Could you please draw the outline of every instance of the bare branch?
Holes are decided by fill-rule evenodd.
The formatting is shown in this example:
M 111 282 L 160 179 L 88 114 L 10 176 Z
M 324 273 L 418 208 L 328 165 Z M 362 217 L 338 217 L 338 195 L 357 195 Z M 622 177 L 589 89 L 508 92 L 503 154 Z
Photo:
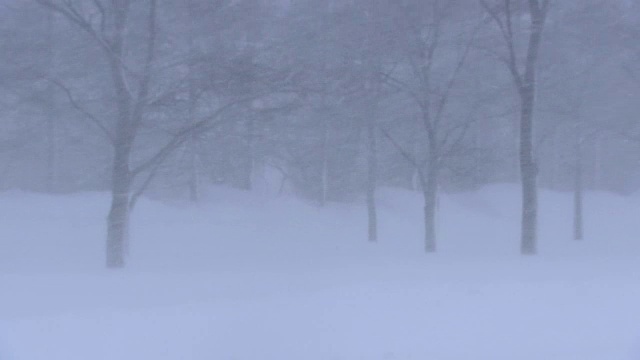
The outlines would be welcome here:
M 380 126 L 377 126 L 381 132 L 404 158 L 417 170 L 418 175 L 422 187 L 426 189 L 426 178 L 424 174 L 424 167 L 425 163 L 417 161 L 417 159 L 407 151 L 391 136 L 389 132 Z
M 437 107 L 435 116 L 433 120 L 436 127 L 437 127 L 441 120 L 450 97 L 450 94 L 457 79 L 459 75 L 462 70 L 465 63 L 468 55 L 472 46 L 475 41 L 477 31 L 482 24 L 483 23 L 479 23 L 473 30 L 465 47 L 462 54 L 459 59 L 453 72 L 448 81 L 443 94 L 442 94 L 439 102 Z
M 392 76 L 391 73 L 380 73 L 381 77 L 384 82 L 388 85 L 398 90 L 407 94 L 422 108 L 425 106 L 424 101 L 414 90 L 412 90 L 410 85 L 403 81 L 397 78 Z
M 151 183 L 156 176 L 162 162 L 157 162 L 153 167 L 147 176 L 147 177 L 136 191 L 132 195 L 129 204 L 129 208 L 133 211 L 138 200 L 144 193 Z
M 116 142 L 113 135 L 109 130 L 97 117 L 92 114 L 78 103 L 72 93 L 70 89 L 61 82 L 55 79 L 48 78 L 47 80 L 54 84 L 64 92 L 71 105 L 83 115 L 99 129 L 105 136 L 112 145 Z
M 157 0 L 150 0 L 149 16 L 148 21 L 148 33 L 149 37 L 147 45 L 147 51 L 142 78 L 139 87 L 137 96 L 135 102 L 132 119 L 132 129 L 136 129 L 139 127 L 143 117 L 143 114 L 149 92 L 150 83 L 152 71 L 152 67 L 154 60 L 157 34 L 156 27 L 156 22 Z
M 183 128 L 176 133 L 173 137 L 150 158 L 144 161 L 131 171 L 132 177 L 136 176 L 161 162 L 186 141 L 195 133 L 209 130 L 235 120 L 234 118 L 228 118 L 224 120 L 215 121 L 232 108 L 241 104 L 248 102 L 257 98 L 256 96 L 252 96 L 238 99 L 230 102 L 218 109 L 215 113 L 208 117 Z
M 63 15 L 66 19 L 75 24 L 93 38 L 105 51 L 111 51 L 111 46 L 108 40 L 94 28 L 92 24 L 85 18 L 75 6 L 68 1 L 64 1 L 64 5 L 57 4 L 52 0 L 34 0 L 39 4 Z
M 515 49 L 515 41 L 513 31 L 512 17 L 511 4 L 511 0 L 504 0 L 504 14 L 505 20 L 503 21 L 500 16 L 498 9 L 493 8 L 484 0 L 480 0 L 481 5 L 494 21 L 498 27 L 505 43 L 508 54 L 506 64 L 510 72 L 518 90 L 521 92 L 524 85 L 524 81 L 518 67 L 518 62 Z

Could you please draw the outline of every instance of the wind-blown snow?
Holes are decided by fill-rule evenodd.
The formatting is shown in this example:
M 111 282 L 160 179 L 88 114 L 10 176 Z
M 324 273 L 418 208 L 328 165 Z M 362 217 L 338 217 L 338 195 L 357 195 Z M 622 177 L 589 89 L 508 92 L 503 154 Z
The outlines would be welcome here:
M 541 193 L 540 256 L 518 256 L 519 189 L 514 185 L 491 186 L 478 192 L 443 196 L 440 200 L 438 255 L 422 254 L 421 197 L 415 193 L 388 189 L 380 192 L 380 242 L 374 245 L 365 242 L 366 216 L 363 206 L 330 204 L 324 210 L 291 198 L 212 189 L 200 205 L 168 204 L 143 200 L 134 213 L 130 266 L 120 273 L 103 270 L 103 226 L 108 204 L 107 194 L 48 196 L 15 192 L 0 194 L 0 360 L 209 359 L 265 360 L 394 359 L 546 360 L 559 359 L 640 359 L 640 196 L 626 198 L 604 193 L 590 193 L 586 200 L 586 241 L 571 241 L 571 194 Z

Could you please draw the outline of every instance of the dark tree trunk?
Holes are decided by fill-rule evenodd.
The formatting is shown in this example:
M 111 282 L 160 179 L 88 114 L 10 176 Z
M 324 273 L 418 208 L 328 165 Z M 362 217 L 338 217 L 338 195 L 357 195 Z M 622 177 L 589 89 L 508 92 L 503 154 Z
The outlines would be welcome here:
M 199 201 L 199 183 L 197 167 L 198 154 L 197 150 L 198 138 L 194 132 L 190 137 L 187 148 L 189 159 L 189 181 L 188 179 L 189 195 L 190 201 L 195 202 Z M 188 101 L 188 113 L 189 123 L 191 126 L 196 122 L 195 115 L 196 107 L 197 103 L 195 83 L 195 69 L 193 68 L 193 64 L 189 63 L 189 70 Z
M 533 127 L 536 85 L 536 67 L 544 25 L 550 1 L 546 0 L 528 0 L 528 8 L 531 22 L 524 65 L 521 67 L 517 51 L 517 40 L 514 35 L 512 19 L 514 15 L 511 0 L 505 0 L 502 6 L 495 8 L 482 1 L 481 3 L 497 24 L 507 45 L 507 65 L 515 84 L 520 97 L 520 124 L 519 153 L 520 177 L 522 188 L 521 254 L 531 255 L 537 253 L 537 217 L 538 211 L 537 178 L 538 168 L 534 158 L 533 139 Z M 524 67 L 524 73 L 519 69 Z M 504 13 L 504 20 L 500 15 Z
M 46 112 L 47 147 L 46 182 L 46 191 L 50 193 L 54 192 L 56 188 L 57 148 L 56 129 L 55 123 L 56 113 L 56 107 L 55 88 L 53 82 L 49 81 L 46 98 L 47 98 Z M 47 55 L 49 63 L 49 76 L 53 78 L 55 74 L 53 73 L 56 66 L 55 61 L 55 12 L 49 12 L 47 18 Z
M 122 52 L 116 52 L 110 59 L 113 80 L 115 87 L 118 111 L 118 116 L 114 146 L 114 151 L 111 188 L 112 198 L 111 206 L 107 221 L 106 264 L 108 268 L 123 268 L 129 248 L 129 239 L 128 235 L 131 185 L 130 160 L 131 148 L 135 134 L 132 128 L 131 114 L 132 110 L 131 99 L 126 87 L 125 81 L 122 76 L 122 71 L 119 60 L 116 56 Z M 117 50 L 121 50 L 121 47 L 113 47 Z
M 592 167 L 593 174 L 591 180 L 591 184 L 593 188 L 599 190 L 603 189 L 603 177 L 602 175 L 603 163 L 602 159 L 604 158 L 603 153 L 603 138 L 599 136 L 595 138 L 593 161 L 593 169 Z
M 424 210 L 425 238 L 425 251 L 428 253 L 433 253 L 437 251 L 436 219 L 437 203 L 438 175 L 438 157 L 434 146 L 430 146 L 431 150 L 428 163 L 426 178 L 423 184 Z
M 53 193 L 56 189 L 57 156 L 57 138 L 55 122 L 56 110 L 55 98 L 53 89 L 49 89 L 47 111 L 46 117 L 47 117 L 46 123 L 47 133 L 47 158 L 46 181 L 46 192 Z
M 433 253 L 437 251 L 436 232 L 436 185 L 434 181 L 428 181 L 423 191 L 424 201 L 424 215 L 425 237 L 425 251 L 428 253 Z
M 519 154 L 522 186 L 522 218 L 521 241 L 521 253 L 527 255 L 537 254 L 537 238 L 538 204 L 537 183 L 538 167 L 534 159 L 533 142 L 533 129 L 536 83 L 536 66 L 548 4 L 547 0 L 541 2 L 534 0 L 529 0 L 529 7 L 531 18 L 531 27 L 525 65 L 524 75 L 518 81 L 521 100 L 520 137 L 520 150 Z M 518 76 L 516 59 L 512 57 L 512 71 L 516 77 Z
M 328 184 L 329 178 L 328 161 L 329 163 L 328 154 L 328 143 L 329 139 L 328 128 L 328 120 L 325 118 L 322 119 L 321 160 L 320 179 L 319 200 L 320 206 L 324 207 L 326 205 L 328 193 Z
M 125 266 L 126 254 L 128 250 L 129 222 L 130 213 L 129 212 L 130 183 L 129 160 L 129 151 L 122 149 L 116 149 L 114 160 L 112 179 L 112 200 L 107 222 L 106 264 L 108 268 L 121 268 Z
M 529 255 L 537 253 L 537 167 L 533 155 L 533 109 L 534 103 L 533 88 L 533 84 L 523 91 L 520 133 L 520 163 L 522 190 L 522 206 L 521 253 Z
M 574 240 L 582 240 L 584 235 L 583 226 L 583 193 L 582 178 L 581 171 L 576 171 L 575 187 L 574 198 Z
M 584 235 L 583 226 L 583 174 L 582 143 L 579 124 L 576 131 L 577 142 L 576 140 L 576 157 L 574 187 L 574 221 L 573 225 L 574 233 L 574 240 L 582 240 Z
M 250 191 L 253 187 L 253 181 L 255 161 L 254 157 L 255 153 L 254 149 L 255 135 L 255 120 L 249 114 L 250 117 L 247 121 L 246 136 L 245 140 L 246 152 L 245 167 L 242 182 L 242 189 Z
M 190 149 L 191 154 L 189 154 L 190 158 L 189 171 L 190 172 L 189 177 L 189 198 L 191 202 L 198 202 L 199 198 L 199 184 L 197 166 L 197 158 L 195 153 L 194 144 L 191 144 L 192 149 Z
M 112 53 L 108 53 L 116 97 L 118 116 L 116 124 L 112 176 L 112 200 L 107 222 L 106 266 L 115 269 L 124 267 L 129 247 L 129 224 L 131 184 L 130 159 L 131 149 L 135 135 L 132 116 L 134 116 L 131 96 L 126 84 L 120 59 L 123 52 L 123 42 L 122 35 L 124 31 L 124 18 L 126 13 L 120 13 L 116 35 L 112 48 Z
M 411 189 L 416 192 L 422 190 L 421 178 L 419 165 L 413 164 L 411 171 L 411 180 L 410 178 Z M 421 158 L 420 153 L 424 151 L 423 147 L 420 143 L 421 140 L 418 132 L 415 132 L 412 137 L 411 142 L 412 140 L 412 146 L 411 150 L 413 158 L 417 159 Z
M 195 11 L 193 0 L 189 0 L 187 4 L 188 8 L 188 14 L 190 21 L 188 32 L 189 37 L 188 41 L 189 47 L 189 71 L 188 98 L 188 112 L 189 124 L 192 125 L 195 123 L 195 113 L 197 104 L 196 81 L 196 70 L 194 64 L 196 56 L 194 41 L 196 34 L 193 24 L 195 23 Z M 196 203 L 199 199 L 199 183 L 197 167 L 197 145 L 198 139 L 196 134 L 191 134 L 188 146 L 188 154 L 190 162 L 189 167 L 189 200 Z
M 375 119 L 371 113 L 367 120 L 367 165 L 368 169 L 367 174 L 367 199 L 368 221 L 368 239 L 371 243 L 377 241 L 377 213 L 375 196 L 377 183 L 377 160 L 376 127 Z

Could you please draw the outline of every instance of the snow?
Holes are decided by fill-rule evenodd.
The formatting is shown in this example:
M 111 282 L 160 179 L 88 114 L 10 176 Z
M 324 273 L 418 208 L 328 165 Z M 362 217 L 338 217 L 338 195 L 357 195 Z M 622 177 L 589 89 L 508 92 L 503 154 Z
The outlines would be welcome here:
M 540 256 L 523 257 L 518 254 L 519 188 L 514 185 L 495 185 L 476 192 L 441 196 L 439 207 L 439 254 L 427 255 L 422 252 L 421 197 L 408 191 L 384 189 L 379 194 L 380 241 L 375 245 L 365 242 L 366 214 L 362 204 L 332 204 L 322 209 L 290 197 L 213 188 L 199 205 L 141 200 L 134 215 L 130 264 L 124 272 L 103 270 L 104 221 L 108 205 L 108 194 L 92 193 L 58 196 L 13 192 L 0 194 L 0 359 L 18 360 L 153 359 L 319 360 L 394 359 L 546 360 L 561 359 L 597 360 L 640 359 L 640 196 L 622 197 L 607 193 L 587 193 L 585 218 L 587 239 L 579 243 L 571 240 L 572 194 L 542 192 L 540 201 L 541 213 Z

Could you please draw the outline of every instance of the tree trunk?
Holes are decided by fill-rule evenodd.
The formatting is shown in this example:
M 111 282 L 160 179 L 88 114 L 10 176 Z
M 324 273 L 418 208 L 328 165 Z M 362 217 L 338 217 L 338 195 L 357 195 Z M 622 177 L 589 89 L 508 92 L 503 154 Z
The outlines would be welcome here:
M 198 167 L 197 169 L 198 161 L 198 154 L 197 150 L 198 144 L 198 139 L 196 134 L 192 134 L 188 143 L 187 148 L 189 159 L 189 200 L 196 203 L 199 199 L 199 190 Z M 192 126 L 195 122 L 196 99 L 194 79 L 193 78 L 193 70 L 190 64 L 189 96 L 189 106 L 188 110 L 189 124 Z
M 199 198 L 199 182 L 197 164 L 197 155 L 195 149 L 195 144 L 192 143 L 188 146 L 190 147 L 189 152 L 190 152 L 189 157 L 190 157 L 189 166 L 189 200 L 192 202 L 198 202 Z
M 411 182 L 411 186 L 413 191 L 417 191 L 421 190 L 420 169 L 414 164 L 412 167 Z M 413 142 L 412 147 L 412 152 L 414 159 L 420 158 L 420 147 L 419 142 L 420 140 L 417 135 L 414 135 L 412 141 Z
M 375 119 L 371 113 L 367 120 L 367 165 L 368 169 L 367 176 L 367 198 L 368 220 L 368 239 L 371 243 L 377 241 L 377 213 L 375 196 L 377 183 L 377 160 L 376 127 Z
M 252 117 L 252 115 L 249 115 L 249 119 L 247 119 L 246 138 L 245 137 L 246 154 L 244 174 L 243 182 L 242 186 L 244 190 L 250 191 L 253 187 L 253 181 L 255 162 L 254 156 L 255 154 L 254 148 L 255 136 L 255 121 Z
M 438 175 L 438 156 L 435 149 L 435 142 L 431 141 L 429 158 L 427 170 L 426 179 L 423 183 L 424 209 L 425 239 L 425 251 L 428 253 L 432 253 L 436 252 L 437 248 L 436 219 L 437 201 Z M 431 140 L 435 139 L 434 135 Z
M 107 223 L 106 264 L 108 268 L 123 268 L 125 264 L 125 258 L 129 250 L 128 228 L 129 224 L 129 204 L 131 188 L 130 157 L 133 140 L 135 136 L 134 131 L 131 127 L 131 100 L 126 89 L 125 82 L 121 76 L 122 70 L 118 59 L 111 58 L 111 67 L 117 96 L 118 118 L 116 126 L 116 134 L 114 144 L 114 153 L 112 173 L 112 201 Z
M 481 179 L 483 178 L 481 168 L 481 161 L 476 160 L 473 163 L 472 177 L 470 185 L 471 185 L 473 190 L 477 189 L 482 185 Z M 480 140 L 479 128 L 474 126 L 472 136 L 473 149 L 481 149 Z
M 583 226 L 583 170 L 582 147 L 582 143 L 580 127 L 578 124 L 576 131 L 576 155 L 574 187 L 574 221 L 573 225 L 574 233 L 574 240 L 582 240 L 584 235 Z
M 199 187 L 197 163 L 198 154 L 197 150 L 198 146 L 198 137 L 194 132 L 190 137 L 187 148 L 189 159 L 189 197 L 191 202 L 197 202 L 199 198 Z M 192 63 L 189 64 L 188 107 L 188 113 L 189 123 L 192 127 L 195 122 L 195 115 L 197 102 L 195 84 L 195 70 Z
M 603 184 L 602 159 L 604 158 L 603 153 L 603 139 L 598 135 L 595 140 L 593 162 L 593 167 L 592 188 L 597 190 L 601 190 L 604 188 Z
M 428 179 L 423 191 L 424 201 L 424 215 L 425 237 L 425 251 L 428 253 L 435 253 L 437 249 L 436 234 L 436 199 L 437 185 L 434 179 L 430 179 L 433 175 L 427 175 Z
M 576 176 L 575 180 L 574 203 L 574 240 L 582 240 L 584 235 L 583 224 L 583 191 L 582 170 L 577 170 L 575 176 Z
M 321 145 L 321 162 L 320 185 L 320 192 L 319 196 L 320 204 L 323 208 L 326 205 L 327 199 L 329 175 L 328 172 L 328 122 L 326 118 L 322 119 L 323 123 Z
M 189 39 L 187 39 L 189 47 L 189 61 L 188 106 L 189 125 L 195 124 L 195 115 L 197 103 L 196 84 L 196 70 L 193 62 L 196 57 L 194 41 L 196 34 L 194 27 L 195 19 L 195 12 L 193 0 L 189 0 L 187 4 L 188 10 L 188 15 L 190 22 L 188 30 Z M 197 164 L 197 143 L 198 139 L 196 134 L 192 134 L 188 143 L 189 161 L 189 200 L 196 203 L 199 199 L 199 184 Z
M 513 141 L 510 145 L 514 155 L 509 155 L 509 173 L 508 175 L 511 180 L 509 181 L 518 182 L 521 177 L 521 165 L 519 153 L 521 144 L 520 125 L 521 119 L 514 117 L 512 128 L 512 137 Z
M 135 137 L 135 131 L 132 127 L 132 101 L 126 85 L 119 57 L 122 52 L 122 40 L 118 38 L 118 46 L 114 46 L 114 53 L 109 57 L 113 81 L 115 89 L 118 114 L 115 133 L 113 166 L 112 171 L 112 200 L 107 222 L 106 267 L 115 269 L 124 267 L 130 244 L 128 235 L 129 223 L 131 182 L 130 163 L 131 148 Z M 121 35 L 124 27 L 122 22 L 121 27 L 117 34 Z
M 521 99 L 520 144 L 520 164 L 522 187 L 522 218 L 521 241 L 521 253 L 527 255 L 537 254 L 537 222 L 538 208 L 537 181 L 538 167 L 535 162 L 533 148 L 533 125 L 536 87 L 536 66 L 548 2 L 541 3 L 534 0 L 529 0 L 529 7 L 531 18 L 531 27 L 525 65 L 524 75 L 519 82 L 519 91 Z M 517 74 L 517 68 L 514 57 L 512 63 L 513 73 Z
M 108 216 L 107 227 L 106 264 L 108 268 L 123 268 L 125 265 L 125 257 L 128 250 L 129 222 L 130 213 L 129 212 L 130 183 L 129 162 L 129 152 L 122 147 L 116 149 L 114 160 L 112 179 L 112 199 L 111 208 Z
M 522 254 L 531 255 L 537 253 L 537 167 L 533 155 L 533 107 L 534 105 L 533 84 L 523 91 L 520 134 L 520 164 L 522 188 L 522 207 L 521 250 Z
M 560 129 L 555 129 L 553 134 L 551 137 L 551 142 L 549 147 L 551 152 L 550 156 L 546 158 L 549 163 L 550 172 L 548 176 L 548 183 L 549 189 L 554 190 L 560 190 L 562 186 L 558 186 L 561 184 L 559 173 L 560 175 L 561 161 L 561 157 L 560 150 L 558 145 L 562 143 L 560 139 L 562 136 Z M 540 181 L 542 184 L 542 176 L 544 175 L 540 175 Z
M 46 191 L 50 193 L 54 192 L 56 187 L 57 149 L 56 128 L 55 124 L 56 112 L 56 107 L 55 88 L 53 82 L 49 81 L 47 92 L 46 116 L 47 144 L 46 184 Z M 49 64 L 49 76 L 53 78 L 56 66 L 55 57 L 55 12 L 49 12 L 47 18 L 47 28 L 48 32 L 47 37 L 47 53 Z
M 57 156 L 57 145 L 55 119 L 56 114 L 55 93 L 52 89 L 48 89 L 48 102 L 46 118 L 47 117 L 46 123 L 47 133 L 47 154 L 46 191 L 49 193 L 53 193 L 56 189 Z

